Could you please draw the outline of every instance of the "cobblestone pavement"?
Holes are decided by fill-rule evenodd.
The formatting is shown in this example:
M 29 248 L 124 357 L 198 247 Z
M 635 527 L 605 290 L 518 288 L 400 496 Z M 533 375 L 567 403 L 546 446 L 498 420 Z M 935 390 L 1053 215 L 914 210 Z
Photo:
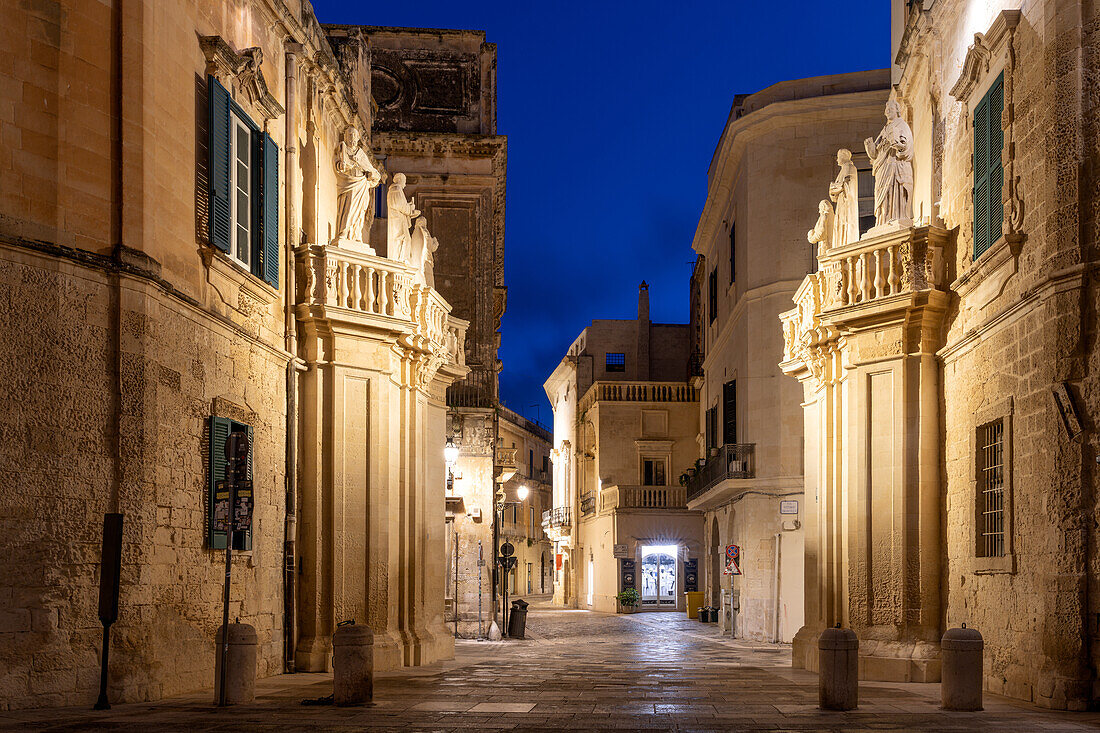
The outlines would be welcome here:
M 256 703 L 220 710 L 210 706 L 211 692 L 154 703 L 118 705 L 106 712 L 78 709 L 0 712 L 0 729 L 188 731 L 205 730 L 414 731 L 497 730 L 534 731 L 594 730 L 691 731 L 775 730 L 794 731 L 883 730 L 990 731 L 1071 731 L 1100 729 L 1100 714 L 1051 713 L 987 695 L 985 712 L 951 713 L 938 709 L 939 685 L 862 683 L 858 711 L 843 713 L 818 711 L 816 675 L 791 669 L 789 646 L 723 640 L 715 628 L 668 612 L 613 616 L 581 611 L 557 611 L 534 607 L 528 619 L 529 640 L 497 642 L 459 641 L 455 661 L 379 675 L 375 682 L 375 702 L 368 708 L 303 707 L 301 700 L 331 693 L 331 676 L 318 674 L 287 675 L 259 681 Z

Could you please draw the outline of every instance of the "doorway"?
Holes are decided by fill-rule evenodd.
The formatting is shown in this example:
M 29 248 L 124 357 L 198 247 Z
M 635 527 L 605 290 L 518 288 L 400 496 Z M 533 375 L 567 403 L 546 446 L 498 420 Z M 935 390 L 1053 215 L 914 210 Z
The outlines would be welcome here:
M 588 563 L 587 584 L 587 604 L 590 608 L 593 604 L 594 596 L 594 561 L 591 557 Z
M 642 589 L 642 607 L 652 609 L 676 609 L 676 590 L 678 545 L 647 545 L 642 547 L 642 565 L 641 569 Z

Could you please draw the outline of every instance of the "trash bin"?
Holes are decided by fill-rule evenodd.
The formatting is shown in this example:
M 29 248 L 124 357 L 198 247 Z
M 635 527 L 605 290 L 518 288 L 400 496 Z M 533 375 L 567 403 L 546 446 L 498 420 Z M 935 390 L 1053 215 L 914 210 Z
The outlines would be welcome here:
M 702 604 L 704 593 L 695 591 L 684 592 L 685 600 L 685 604 L 686 618 L 693 619 L 697 618 L 699 608 Z
M 521 639 L 525 638 L 525 628 L 528 603 L 521 599 L 512 600 L 511 609 L 509 615 L 508 632 L 509 638 Z
M 708 611 L 707 623 L 718 623 L 718 609 L 714 607 L 710 607 Z
M 709 606 L 703 606 L 697 609 L 696 618 L 700 622 L 705 624 Z

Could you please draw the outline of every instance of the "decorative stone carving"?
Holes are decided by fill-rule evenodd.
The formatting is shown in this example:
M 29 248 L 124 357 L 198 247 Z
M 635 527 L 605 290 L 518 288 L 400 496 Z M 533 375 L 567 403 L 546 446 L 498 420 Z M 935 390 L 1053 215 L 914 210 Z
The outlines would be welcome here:
M 831 240 L 832 246 L 841 246 L 859 240 L 859 209 L 858 174 L 850 151 L 842 148 L 837 152 L 837 164 L 841 169 L 829 189 L 830 198 L 835 204 L 832 235 Z
M 807 234 L 808 241 L 812 244 L 818 244 L 817 257 L 821 258 L 826 254 L 832 245 L 833 227 L 834 216 L 832 206 L 828 200 L 821 200 L 818 207 L 819 217 L 814 227 Z
M 381 174 L 372 163 L 369 155 L 361 144 L 359 130 L 354 126 L 350 125 L 345 128 L 342 141 L 334 153 L 334 165 L 337 182 L 337 218 L 336 235 L 332 244 L 351 243 L 363 246 L 373 255 L 374 250 L 364 244 L 363 234 L 365 214 L 371 203 L 373 190 L 381 180 Z
M 887 123 L 876 138 L 867 138 L 864 143 L 866 151 L 872 162 L 872 170 L 875 181 L 875 208 L 876 226 L 870 233 L 878 234 L 887 227 L 907 227 L 912 225 L 913 151 L 913 136 L 910 126 L 901 116 L 901 109 L 893 92 L 885 108 Z
M 269 90 L 262 73 L 262 49 L 258 47 L 246 48 L 238 54 L 219 36 L 200 36 L 199 42 L 207 63 L 206 73 L 216 78 L 228 87 L 235 87 L 245 100 L 256 108 L 262 115 L 264 122 L 282 115 L 285 110 Z
M 411 200 L 407 199 L 404 193 L 406 178 L 403 173 L 396 173 L 387 192 L 388 227 L 387 254 L 390 259 L 403 262 L 408 262 L 411 255 L 411 228 L 414 219 L 420 215 L 420 211 L 415 208 L 415 198 Z
M 411 238 L 411 251 L 409 264 L 417 270 L 417 282 L 426 286 L 434 288 L 434 253 L 438 248 L 439 244 L 438 239 L 431 235 L 427 228 L 427 223 L 425 217 L 421 216 L 416 219 Z

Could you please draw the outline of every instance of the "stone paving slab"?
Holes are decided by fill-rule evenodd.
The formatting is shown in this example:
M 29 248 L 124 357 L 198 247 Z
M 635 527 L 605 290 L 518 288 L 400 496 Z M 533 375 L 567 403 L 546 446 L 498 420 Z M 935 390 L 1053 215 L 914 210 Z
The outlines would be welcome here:
M 212 691 L 152 703 L 117 705 L 111 710 L 68 709 L 0 712 L 0 730 L 82 731 L 91 730 L 142 731 L 357 731 L 587 731 L 610 730 L 653 731 L 1071 731 L 1100 730 L 1100 713 L 1055 713 L 987 694 L 983 713 L 955 713 L 939 710 L 939 684 L 862 683 L 858 711 L 826 712 L 817 709 L 817 675 L 790 668 L 790 647 L 722 638 L 714 627 L 671 613 L 643 613 L 621 616 L 534 608 L 528 618 L 531 639 L 522 641 L 492 642 L 458 641 L 455 660 L 427 667 L 398 670 L 375 678 L 375 703 L 362 707 L 303 706 L 301 701 L 326 696 L 332 689 L 331 676 L 320 674 L 285 675 L 258 681 L 256 703 L 219 710 L 211 705 Z

